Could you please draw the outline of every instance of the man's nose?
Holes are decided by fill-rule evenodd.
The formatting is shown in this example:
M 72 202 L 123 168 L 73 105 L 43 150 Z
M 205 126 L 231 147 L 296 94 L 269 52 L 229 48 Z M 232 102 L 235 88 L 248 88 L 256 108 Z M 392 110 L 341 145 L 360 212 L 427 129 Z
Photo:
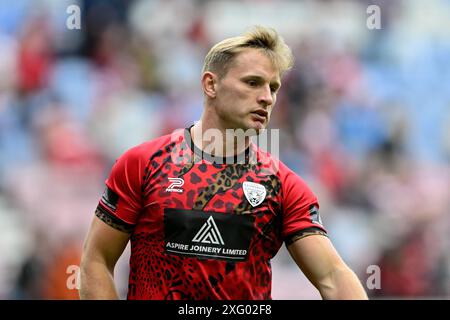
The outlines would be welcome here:
M 258 99 L 258 103 L 263 105 L 265 107 L 269 106 L 273 104 L 273 98 L 270 86 L 266 85 L 268 86 L 264 86 L 259 94 Z

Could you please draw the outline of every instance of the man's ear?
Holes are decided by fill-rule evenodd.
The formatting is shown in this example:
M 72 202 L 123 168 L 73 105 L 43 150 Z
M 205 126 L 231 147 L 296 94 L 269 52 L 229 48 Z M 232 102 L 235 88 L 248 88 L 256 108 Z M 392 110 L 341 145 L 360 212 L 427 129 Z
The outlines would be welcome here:
M 205 94 L 210 98 L 215 98 L 216 96 L 216 91 L 218 78 L 216 74 L 215 74 L 211 72 L 207 71 L 203 73 L 202 78 L 202 87 Z

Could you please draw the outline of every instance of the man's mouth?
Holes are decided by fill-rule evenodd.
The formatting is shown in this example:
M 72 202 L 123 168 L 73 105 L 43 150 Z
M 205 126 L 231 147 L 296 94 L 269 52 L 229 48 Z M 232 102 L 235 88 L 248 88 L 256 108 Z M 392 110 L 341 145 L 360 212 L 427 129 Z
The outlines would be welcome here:
M 268 116 L 268 112 L 264 110 L 261 109 L 251 112 L 255 119 L 259 121 L 264 122 L 266 121 Z

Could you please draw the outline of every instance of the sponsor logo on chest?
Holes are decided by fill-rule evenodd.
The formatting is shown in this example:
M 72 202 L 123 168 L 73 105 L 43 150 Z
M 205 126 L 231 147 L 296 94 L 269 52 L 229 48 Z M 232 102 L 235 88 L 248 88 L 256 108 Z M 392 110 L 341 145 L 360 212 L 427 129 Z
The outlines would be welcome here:
M 245 215 L 239 215 L 178 209 L 170 209 L 166 208 L 164 211 L 165 231 L 165 251 L 170 254 L 207 258 L 232 261 L 241 261 L 246 260 L 252 235 L 254 231 L 253 225 L 254 217 Z

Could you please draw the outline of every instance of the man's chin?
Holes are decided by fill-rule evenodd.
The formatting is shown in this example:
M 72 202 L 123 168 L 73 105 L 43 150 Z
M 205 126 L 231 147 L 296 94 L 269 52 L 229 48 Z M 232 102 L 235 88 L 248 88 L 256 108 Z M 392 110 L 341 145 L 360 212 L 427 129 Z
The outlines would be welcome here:
M 237 126 L 233 129 L 237 131 L 242 130 L 246 137 L 247 136 L 254 136 L 258 135 L 263 131 L 266 129 L 266 124 L 258 121 L 252 121 L 249 123 L 245 123 L 239 126 Z
M 265 123 L 259 122 L 260 121 L 255 121 L 251 127 L 250 126 L 249 131 L 253 131 L 256 133 L 254 134 L 250 134 L 253 135 L 259 135 L 262 131 L 266 129 L 266 127 Z

